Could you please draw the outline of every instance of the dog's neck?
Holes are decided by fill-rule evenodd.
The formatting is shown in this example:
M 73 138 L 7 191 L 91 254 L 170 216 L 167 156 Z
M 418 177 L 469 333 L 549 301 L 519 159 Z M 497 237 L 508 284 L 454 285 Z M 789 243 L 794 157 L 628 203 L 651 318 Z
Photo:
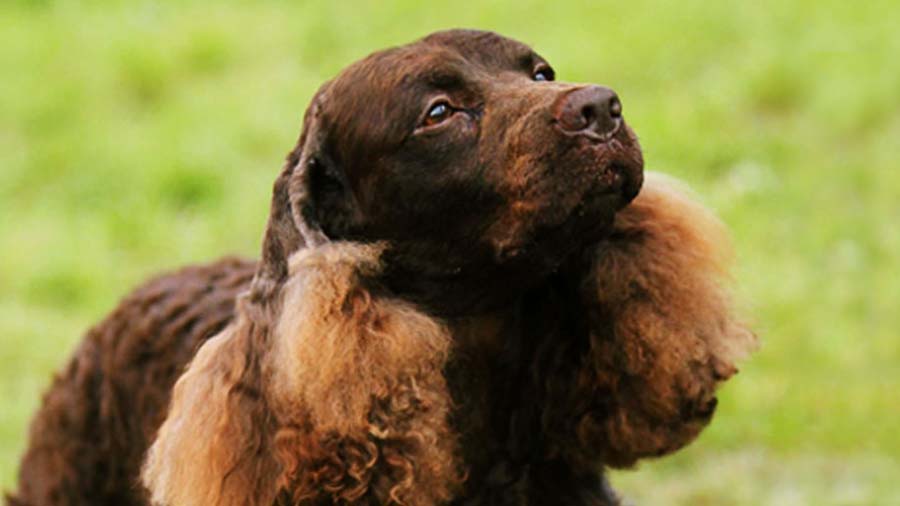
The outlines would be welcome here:
M 547 383 L 547 378 L 566 378 L 573 383 L 577 369 L 571 366 L 585 355 L 588 342 L 586 323 L 579 315 L 579 303 L 575 296 L 579 280 L 563 269 L 518 295 L 510 304 L 479 314 L 444 319 L 453 338 L 453 348 L 446 372 L 455 407 L 451 419 L 462 440 L 463 458 L 470 472 L 466 496 L 506 494 L 526 486 L 558 491 L 568 504 L 616 505 L 615 498 L 602 476 L 595 472 L 585 473 L 558 459 L 556 442 L 546 434 L 547 427 L 554 434 L 569 430 L 569 419 L 545 408 L 563 401 L 571 392 L 560 389 L 555 382 Z M 564 497 L 567 490 L 590 491 L 591 497 Z M 554 496 L 538 504 L 556 504 Z

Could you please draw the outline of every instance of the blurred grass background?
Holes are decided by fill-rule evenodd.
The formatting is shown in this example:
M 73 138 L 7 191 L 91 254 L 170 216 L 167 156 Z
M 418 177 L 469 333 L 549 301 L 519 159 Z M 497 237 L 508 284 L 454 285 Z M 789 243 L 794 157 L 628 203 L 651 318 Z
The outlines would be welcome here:
M 256 255 L 266 216 L 271 182 L 298 132 L 302 112 L 315 88 L 345 65 L 375 49 L 406 42 L 437 29 L 461 26 L 495 30 L 531 44 L 553 64 L 561 80 L 603 82 L 621 93 L 628 120 L 641 137 L 648 168 L 685 178 L 733 229 L 739 263 L 736 275 L 764 345 L 722 393 L 719 416 L 697 442 L 676 456 L 613 475 L 615 485 L 641 505 L 900 505 L 900 163 L 900 7 L 893 1 L 541 2 L 526 0 L 481 3 L 390 1 L 313 3 L 229 1 L 5 1 L 0 4 L 0 399 L 0 488 L 12 486 L 29 419 L 53 370 L 62 365 L 83 331 L 112 308 L 118 298 L 152 273 L 228 253 Z

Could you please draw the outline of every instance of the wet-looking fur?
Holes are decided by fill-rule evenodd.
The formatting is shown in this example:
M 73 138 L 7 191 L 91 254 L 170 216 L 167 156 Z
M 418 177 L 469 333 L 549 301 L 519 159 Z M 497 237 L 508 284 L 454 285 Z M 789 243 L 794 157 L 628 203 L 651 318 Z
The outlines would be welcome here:
M 755 339 L 734 313 L 728 287 L 729 246 L 723 225 L 675 182 L 654 174 L 645 178 L 637 139 L 624 121 L 602 142 L 560 129 L 557 112 L 582 85 L 554 81 L 548 63 L 526 46 L 489 32 L 440 32 L 412 44 L 379 52 L 349 67 L 317 92 L 305 116 L 302 134 L 276 181 L 260 262 L 226 260 L 157 278 L 127 297 L 110 316 L 90 331 L 67 368 L 57 376 L 32 424 L 17 492 L 6 499 L 11 506 L 115 505 L 246 506 L 343 504 L 378 505 L 614 505 L 620 502 L 604 478 L 604 470 L 671 453 L 692 441 L 714 415 L 717 386 L 736 372 L 735 363 L 751 349 Z

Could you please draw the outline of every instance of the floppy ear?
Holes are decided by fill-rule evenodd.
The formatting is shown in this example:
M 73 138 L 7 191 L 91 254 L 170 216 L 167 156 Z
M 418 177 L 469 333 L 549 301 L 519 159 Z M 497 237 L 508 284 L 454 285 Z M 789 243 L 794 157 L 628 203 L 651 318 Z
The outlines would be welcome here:
M 236 322 L 204 344 L 175 386 L 168 414 L 148 452 L 141 475 L 155 506 L 232 506 L 286 504 L 402 504 L 408 506 L 433 506 L 449 502 L 462 479 L 458 464 L 455 434 L 449 423 L 451 397 L 443 373 L 452 341 L 446 326 L 407 302 L 371 291 L 365 279 L 380 272 L 383 245 L 336 242 L 303 250 L 290 257 L 290 273 L 272 304 L 247 304 L 241 299 Z
M 277 492 L 275 485 L 281 467 L 269 450 L 269 435 L 275 431 L 269 406 L 263 394 L 261 362 L 266 353 L 272 325 L 280 311 L 280 289 L 289 276 L 288 259 L 297 251 L 327 241 L 311 214 L 312 201 L 307 168 L 314 147 L 309 140 L 318 136 L 319 111 L 327 83 L 316 94 L 305 114 L 301 135 L 274 184 L 269 218 L 263 242 L 262 255 L 248 296 L 238 298 L 236 320 L 219 334 L 205 342 L 174 387 L 167 417 L 158 432 L 142 468 L 142 480 L 150 492 L 153 504 L 205 505 L 272 504 Z
M 581 299 L 587 311 L 591 347 L 577 380 L 580 419 L 576 420 L 576 444 L 582 457 L 616 467 L 630 466 L 639 458 L 664 455 L 688 444 L 708 424 L 716 406 L 716 387 L 738 371 L 734 364 L 754 347 L 756 339 L 735 313 L 728 288 L 729 243 L 724 225 L 709 211 L 689 198 L 675 181 L 650 173 L 638 198 L 617 215 L 613 233 L 594 247 L 591 269 L 582 282 Z
M 287 277 L 289 256 L 301 248 L 319 246 L 345 233 L 348 223 L 360 220 L 358 206 L 344 174 L 328 155 L 326 147 L 327 140 L 322 109 L 328 95 L 328 82 L 318 90 L 305 114 L 302 132 L 294 149 L 289 153 L 282 171 L 274 183 L 270 214 L 264 238 L 261 260 L 251 288 L 251 301 L 268 300 Z
M 279 472 L 278 463 L 269 449 L 269 435 L 275 430 L 266 401 L 261 392 L 260 362 L 266 351 L 261 346 L 266 337 L 266 327 L 240 313 L 237 321 L 203 344 L 187 370 L 175 384 L 167 416 L 147 453 L 141 474 L 142 481 L 149 491 L 151 503 L 160 506 L 177 506 L 273 504 L 277 492 L 274 482 Z
M 278 485 L 290 498 L 290 504 L 397 504 L 409 506 L 432 506 L 448 502 L 461 481 L 456 454 L 456 437 L 448 422 L 452 401 L 443 372 L 453 339 L 444 325 L 413 305 L 372 288 L 366 280 L 381 274 L 384 243 L 364 244 L 338 241 L 299 253 L 291 258 L 291 275 L 281 291 L 283 310 L 269 337 L 271 349 L 264 363 L 264 374 L 270 383 L 265 392 L 278 429 L 274 435 L 272 451 L 282 466 Z

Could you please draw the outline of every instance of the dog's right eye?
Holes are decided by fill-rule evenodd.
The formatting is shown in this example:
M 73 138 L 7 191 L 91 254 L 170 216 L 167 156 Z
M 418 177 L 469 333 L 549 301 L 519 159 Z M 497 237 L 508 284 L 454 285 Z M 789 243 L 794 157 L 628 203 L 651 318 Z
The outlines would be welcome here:
M 434 104 L 430 107 L 424 119 L 423 124 L 426 127 L 436 125 L 443 122 L 451 116 L 454 111 L 449 103 L 442 101 Z
M 546 65 L 540 65 L 534 72 L 532 76 L 534 81 L 554 81 L 555 75 L 553 69 Z

